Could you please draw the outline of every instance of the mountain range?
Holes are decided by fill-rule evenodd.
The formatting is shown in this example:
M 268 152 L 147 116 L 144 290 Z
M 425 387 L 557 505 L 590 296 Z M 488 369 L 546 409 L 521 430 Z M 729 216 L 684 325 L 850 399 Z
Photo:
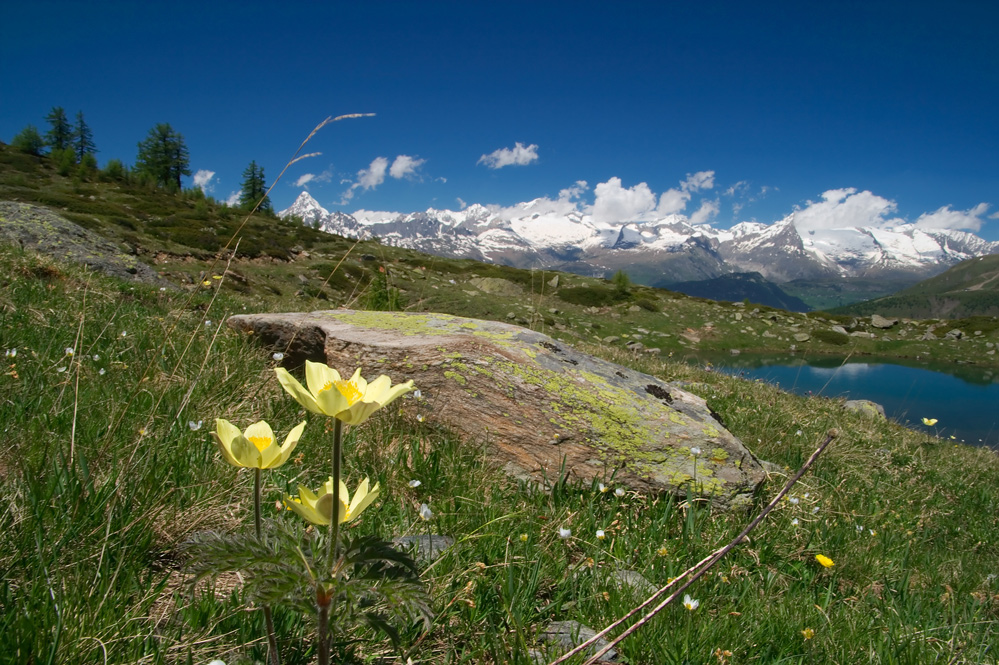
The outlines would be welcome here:
M 509 207 L 470 205 L 459 211 L 433 209 L 411 213 L 380 212 L 360 210 L 352 214 L 328 211 L 304 190 L 290 207 L 278 213 L 279 217 L 295 216 L 314 228 L 352 238 L 379 238 L 383 243 L 447 257 L 466 258 L 524 268 L 560 270 L 591 276 L 605 276 L 622 269 L 637 283 L 666 288 L 675 283 L 711 279 L 737 272 L 754 272 L 777 284 L 798 280 L 883 280 L 902 285 L 911 285 L 971 257 L 999 253 L 999 242 L 988 242 L 968 232 L 945 229 L 926 229 L 903 223 L 892 228 L 858 227 L 802 231 L 796 226 L 794 213 L 775 223 L 742 222 L 724 230 L 692 222 L 684 215 L 674 214 L 650 221 L 610 223 L 596 221 L 570 201 L 543 198 Z

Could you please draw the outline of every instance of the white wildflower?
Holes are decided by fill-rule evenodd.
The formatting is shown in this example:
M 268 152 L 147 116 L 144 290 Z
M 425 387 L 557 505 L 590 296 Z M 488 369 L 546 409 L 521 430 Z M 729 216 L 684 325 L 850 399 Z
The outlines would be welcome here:
M 280 362 L 284 357 L 284 353 L 278 352 L 276 352 L 272 354 L 272 359 L 278 362 Z
M 600 529 L 599 528 L 596 532 L 596 538 L 599 540 L 604 540 L 606 537 L 604 530 Z
M 190 420 L 192 421 L 188 421 L 188 425 L 191 431 L 197 431 L 201 429 L 203 424 L 203 420 L 196 421 Z
M 433 514 L 427 503 L 422 503 L 419 509 L 419 515 L 422 520 L 428 521 L 433 518 Z
M 696 610 L 699 606 L 699 601 L 695 599 L 691 598 L 690 594 L 685 594 L 683 602 L 684 607 L 688 610 L 692 611 Z
M 559 537 L 562 539 L 568 539 L 571 535 L 571 530 L 567 528 L 559 528 Z
M 619 487 L 615 491 L 615 495 L 618 497 L 624 497 L 626 493 L 624 489 Z
M 422 483 L 421 481 L 417 479 L 413 479 L 408 482 L 408 486 L 411 488 L 415 488 L 419 487 Z

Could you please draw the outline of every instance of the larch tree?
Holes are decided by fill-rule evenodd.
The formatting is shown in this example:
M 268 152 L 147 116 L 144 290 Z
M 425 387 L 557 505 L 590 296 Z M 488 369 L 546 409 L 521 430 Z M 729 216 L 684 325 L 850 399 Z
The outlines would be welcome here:
M 266 194 L 267 190 L 263 167 L 256 164 L 255 160 L 242 172 L 243 180 L 241 185 L 240 206 L 247 209 L 252 209 L 256 205 L 259 212 L 274 212 L 270 199 Z
M 146 139 L 138 144 L 138 154 L 134 170 L 137 174 L 151 178 L 158 185 L 176 191 L 182 189 L 181 176 L 191 176 L 189 153 L 182 136 L 167 123 L 160 123 L 151 129 Z

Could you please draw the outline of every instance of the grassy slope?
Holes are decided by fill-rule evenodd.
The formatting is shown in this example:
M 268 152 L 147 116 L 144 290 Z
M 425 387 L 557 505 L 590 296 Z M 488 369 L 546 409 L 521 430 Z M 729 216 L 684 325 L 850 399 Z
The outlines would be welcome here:
M 575 305 L 550 294 L 549 275 L 436 259 L 369 244 L 356 247 L 323 291 L 329 302 L 303 292 L 330 274 L 351 243 L 332 239 L 290 262 L 248 260 L 208 287 L 175 292 L 118 282 L 18 250 L 0 248 L 0 348 L 17 350 L 0 375 L 0 413 L 6 444 L 0 451 L 0 481 L 6 501 L 0 516 L 0 662 L 204 662 L 218 656 L 231 663 L 262 659 L 260 612 L 243 612 L 236 579 L 226 577 L 190 596 L 176 546 L 196 531 L 247 529 L 250 476 L 224 464 L 205 433 L 216 416 L 244 425 L 265 417 L 281 435 L 301 418 L 297 406 L 278 389 L 267 353 L 218 324 L 233 312 L 317 308 L 362 300 L 377 266 L 385 267 L 411 307 L 522 321 L 566 338 L 580 348 L 670 380 L 686 381 L 760 457 L 786 469 L 799 466 L 831 426 L 841 435 L 779 511 L 691 592 L 701 603 L 696 613 L 672 607 L 620 647 L 632 663 L 718 662 L 714 649 L 733 651 L 731 662 L 997 662 L 991 649 L 999 626 L 999 497 L 999 462 L 993 452 L 956 445 L 842 410 L 838 401 L 801 397 L 671 361 L 667 354 L 634 354 L 595 338 L 636 333 L 683 353 L 694 343 L 677 341 L 689 327 L 708 347 L 749 326 L 787 333 L 816 319 L 763 310 L 758 315 L 649 289 L 637 289 L 622 302 L 600 281 L 559 276 Z M 741 530 L 747 516 L 714 514 L 667 497 L 605 494 L 569 482 L 548 495 L 514 484 L 489 467 L 477 450 L 418 420 L 420 401 L 409 399 L 349 434 L 345 463 L 350 485 L 369 474 L 385 491 L 356 527 L 356 532 L 421 533 L 415 510 L 425 501 L 434 509 L 433 532 L 455 535 L 458 544 L 427 572 L 438 617 L 433 631 L 412 647 L 411 658 L 426 662 L 527 662 L 523 651 L 547 620 L 574 619 L 598 628 L 617 618 L 641 598 L 608 582 L 612 569 L 625 566 L 661 585 Z M 299 459 L 265 476 L 268 501 L 302 483 L 315 487 L 327 474 L 325 422 L 310 416 Z M 276 619 L 286 663 L 309 662 L 309 622 L 280 609 Z M 504 277 L 525 287 L 521 296 L 487 296 L 468 281 L 475 274 Z M 198 276 L 206 264 L 172 255 L 164 267 L 169 274 Z M 357 645 L 354 657 L 371 661 L 390 650 L 379 641 Z M 776 472 L 761 497 L 761 506 L 784 481 Z M 837 562 L 830 570 L 815 564 L 819 552 Z M 570 540 L 558 538 L 559 527 L 572 529 Z M 758 338 L 743 332 L 736 346 Z
M 987 326 L 978 338 L 970 334 L 983 324 L 968 330 L 970 339 L 955 344 L 941 339 L 950 328 L 919 321 L 906 322 L 890 331 L 876 330 L 850 316 L 821 313 L 797 314 L 764 307 L 739 307 L 635 285 L 626 296 L 616 293 L 607 281 L 560 273 L 558 289 L 548 285 L 554 274 L 429 256 L 368 241 L 359 243 L 258 214 L 245 221 L 242 213 L 203 198 L 198 191 L 177 196 L 153 189 L 59 176 L 46 158 L 32 158 L 0 145 L 0 198 L 42 204 L 112 239 L 172 281 L 190 287 L 220 271 L 215 250 L 228 244 L 238 228 L 238 250 L 222 289 L 245 297 L 250 309 L 327 307 L 332 304 L 365 307 L 373 278 L 384 268 L 391 287 L 398 290 L 406 309 L 443 312 L 518 322 L 571 341 L 617 338 L 609 344 L 621 348 L 635 340 L 669 358 L 740 350 L 746 353 L 786 353 L 793 344 L 799 353 L 932 359 L 998 367 L 998 354 L 989 355 L 987 344 L 999 342 L 999 332 Z M 519 284 L 522 292 L 502 296 L 481 290 L 469 281 L 477 277 L 501 278 Z M 845 337 L 831 332 L 833 325 L 842 325 L 850 332 L 875 334 Z M 807 342 L 795 341 L 795 334 L 810 334 Z M 922 340 L 929 330 L 936 339 Z
M 205 433 L 216 416 L 245 425 L 263 416 L 282 433 L 299 419 L 297 406 L 278 389 L 265 353 L 218 323 L 227 313 L 242 310 L 243 298 L 222 293 L 173 294 L 117 283 L 17 251 L 0 252 L 0 274 L 6 275 L 0 322 L 4 348 L 18 348 L 0 382 L 0 415 L 8 442 L 0 457 L 5 508 L 0 517 L 0 567 L 3 573 L 0 660 L 74 662 L 100 660 L 106 648 L 111 662 L 202 662 L 219 655 L 231 663 L 261 656 L 259 615 L 241 611 L 236 581 L 225 577 L 211 593 L 186 594 L 176 547 L 197 530 L 250 528 L 247 501 L 250 477 L 224 464 Z M 736 662 L 945 662 L 958 653 L 972 662 L 990 662 L 999 614 L 999 583 L 994 576 L 999 550 L 999 462 L 993 452 L 949 444 L 889 423 L 843 412 L 837 401 L 799 397 L 696 368 L 582 343 L 581 348 L 672 380 L 686 381 L 758 455 L 786 469 L 799 466 L 831 426 L 842 434 L 788 501 L 711 575 L 692 589 L 702 606 L 692 615 L 681 608 L 668 611 L 622 645 L 629 662 L 708 662 L 715 647 L 733 651 Z M 511 483 L 447 433 L 416 422 L 420 402 L 410 401 L 351 433 L 346 464 L 350 484 L 370 474 L 386 491 L 357 527 L 360 532 L 421 533 L 416 508 L 427 501 L 437 516 L 430 529 L 456 536 L 458 545 L 426 574 L 433 585 L 438 622 L 411 654 L 416 661 L 502 662 L 521 652 L 547 620 L 569 618 L 600 627 L 625 612 L 638 598 L 607 581 L 614 567 L 632 568 L 659 585 L 732 537 L 748 518 L 688 509 L 670 498 L 602 495 L 590 486 L 564 485 L 548 496 Z M 315 487 L 326 474 L 324 423 L 311 417 L 298 462 L 266 474 L 268 501 L 302 482 Z M 279 610 L 278 623 L 286 662 L 308 663 L 308 622 Z M 358 658 L 384 651 L 377 643 L 357 648 Z M 767 485 L 762 502 L 784 482 L 780 472 Z M 828 571 L 813 561 L 820 552 L 837 563 Z M 817 636 L 806 643 L 799 631 L 812 627 Z M 572 528 L 571 540 L 558 539 L 559 527 Z M 599 527 L 609 535 L 602 543 L 593 536 Z
M 940 317 L 954 319 L 982 316 L 992 317 L 999 316 L 999 254 L 966 260 L 954 266 L 943 273 L 892 295 L 862 303 L 856 303 L 833 311 L 843 314 L 866 315 L 877 313 L 888 316 L 904 316 L 925 318 Z

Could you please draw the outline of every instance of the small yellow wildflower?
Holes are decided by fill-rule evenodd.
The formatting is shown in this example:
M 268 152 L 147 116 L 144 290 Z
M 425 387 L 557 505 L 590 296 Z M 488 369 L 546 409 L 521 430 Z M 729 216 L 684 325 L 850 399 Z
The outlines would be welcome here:
M 657 553 L 658 555 L 663 557 L 667 556 L 668 552 L 667 548 L 665 546 L 661 546 L 663 547 L 658 548 Z
M 527 542 L 529 537 L 527 533 L 522 533 L 521 535 L 520 533 L 520 538 L 521 542 Z
M 934 418 L 927 418 L 923 417 L 922 420 L 923 424 L 927 426 L 931 426 L 935 425 L 938 421 L 938 419 Z
M 269 424 L 264 421 L 259 421 L 246 428 L 245 433 L 224 419 L 216 419 L 216 429 L 211 434 L 220 452 L 229 464 L 240 467 L 266 469 L 279 467 L 287 461 L 298 442 L 305 427 L 304 421 L 290 431 L 282 445 L 278 445 L 274 434 Z
M 801 633 L 806 641 L 812 639 L 814 636 L 814 630 L 811 628 L 806 628 L 801 631 Z
M 350 379 L 344 381 L 337 371 L 324 364 L 305 361 L 307 390 L 285 368 L 275 368 L 277 378 L 284 389 L 306 409 L 316 414 L 331 416 L 351 425 L 356 425 L 365 421 L 377 410 L 414 388 L 412 380 L 393 386 L 389 377 L 383 374 L 369 384 L 361 375 L 359 367 Z
M 333 505 L 333 482 L 331 477 L 320 489 L 318 493 L 314 493 L 300 484 L 298 497 L 285 495 L 284 500 L 286 506 L 311 523 L 322 526 L 330 524 Z M 343 481 L 339 482 L 339 494 L 340 504 L 338 512 L 338 522 L 343 523 L 354 519 L 374 501 L 380 492 L 378 482 L 369 491 L 369 481 L 366 477 L 359 485 L 352 500 Z
M 835 565 L 832 559 L 826 556 L 821 554 L 816 554 L 815 558 L 821 565 L 827 568 L 832 567 Z

